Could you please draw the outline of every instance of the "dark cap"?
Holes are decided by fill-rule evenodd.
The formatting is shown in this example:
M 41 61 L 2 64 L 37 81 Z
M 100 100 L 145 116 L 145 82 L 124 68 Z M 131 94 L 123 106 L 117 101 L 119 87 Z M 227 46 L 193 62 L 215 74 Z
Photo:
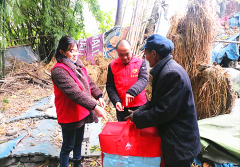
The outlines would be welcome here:
M 174 46 L 173 42 L 165 37 L 162 36 L 158 34 L 154 34 L 150 36 L 149 36 L 147 40 L 145 45 L 143 45 L 142 49 L 154 50 L 158 53 L 160 53 L 166 55 L 171 53 L 174 48 Z

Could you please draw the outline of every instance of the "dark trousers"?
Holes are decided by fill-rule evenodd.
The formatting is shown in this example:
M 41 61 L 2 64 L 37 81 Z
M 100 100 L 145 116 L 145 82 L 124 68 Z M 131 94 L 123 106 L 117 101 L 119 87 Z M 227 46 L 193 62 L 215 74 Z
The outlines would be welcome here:
M 79 160 L 81 157 L 81 152 L 82 144 L 84 133 L 84 126 L 85 128 L 84 124 L 83 126 L 77 129 L 71 129 L 63 128 L 62 126 L 62 137 L 63 139 L 62 146 L 60 154 L 60 167 L 68 167 L 69 165 L 69 154 L 72 150 L 73 152 L 73 160 Z
M 131 114 L 128 112 L 129 109 L 134 111 L 135 110 L 139 108 L 139 106 L 136 107 L 124 108 L 124 111 L 120 111 L 116 110 L 117 114 L 117 117 L 118 121 L 125 121 L 127 120 L 123 119 Z
M 180 161 L 173 165 L 165 164 L 165 167 L 192 167 L 193 159 L 189 160 Z

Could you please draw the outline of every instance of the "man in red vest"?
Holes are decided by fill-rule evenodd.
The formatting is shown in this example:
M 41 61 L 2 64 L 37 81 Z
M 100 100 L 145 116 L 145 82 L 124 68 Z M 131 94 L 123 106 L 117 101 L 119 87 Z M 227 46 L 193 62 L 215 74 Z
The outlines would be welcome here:
M 140 106 L 147 102 L 146 95 L 144 90 L 147 85 L 149 79 L 147 70 L 146 61 L 133 55 L 131 45 L 129 41 L 125 40 L 120 40 L 116 46 L 116 50 L 118 54 L 118 58 L 114 60 L 109 64 L 108 71 L 106 86 L 109 98 L 116 108 L 117 112 L 117 117 L 118 121 L 125 121 L 124 118 L 130 114 L 127 110 L 136 110 Z

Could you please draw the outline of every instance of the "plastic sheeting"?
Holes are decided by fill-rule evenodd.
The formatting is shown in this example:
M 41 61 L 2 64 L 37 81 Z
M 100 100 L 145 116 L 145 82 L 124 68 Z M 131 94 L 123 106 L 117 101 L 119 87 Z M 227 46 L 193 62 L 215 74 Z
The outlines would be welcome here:
M 225 25 L 225 23 L 229 21 L 229 17 L 231 16 L 227 15 L 221 18 L 217 18 L 216 21 L 219 26 Z
M 124 156 L 112 154 L 108 154 L 104 153 L 103 163 L 103 167 L 159 167 L 161 162 L 161 157 L 144 157 L 128 156 Z
M 230 28 L 231 27 L 235 27 L 233 26 L 240 27 L 240 12 L 239 12 L 235 14 L 229 19 Z
M 169 6 L 170 5 L 165 3 L 167 2 L 163 1 L 162 2 L 160 6 L 159 5 L 158 20 L 156 21 L 154 33 L 157 34 L 161 35 L 165 37 L 166 37 L 167 34 L 170 26 L 169 20 L 168 22 L 167 18 L 167 13 Z
M 14 149 L 18 143 L 27 133 L 24 133 L 24 134 L 16 138 L 5 143 L 0 144 L 0 159 L 7 157 Z
M 214 163 L 215 167 L 240 167 L 240 166 L 236 166 L 232 164 L 228 163 L 224 163 L 222 164 L 218 163 Z M 198 166 L 202 166 L 202 164 L 200 160 L 196 158 L 195 157 L 194 161 Z
M 235 90 L 237 91 L 240 96 L 240 70 L 238 70 L 231 68 L 225 68 L 231 76 L 231 77 L 233 81 Z M 240 109 L 239 110 L 240 112 Z
M 55 139 L 56 140 L 58 139 L 52 137 L 52 136 L 56 130 L 58 124 L 56 120 L 48 119 L 46 119 L 42 120 L 36 121 L 35 128 L 31 129 L 31 136 L 27 136 L 21 140 L 16 147 L 12 152 L 12 156 L 31 155 L 37 154 L 46 155 L 54 157 L 58 157 L 60 152 L 60 148 L 57 145 L 53 144 Z
M 31 46 L 21 46 L 23 47 L 10 48 L 7 50 L 11 53 L 7 55 L 9 55 L 13 57 L 15 57 L 19 60 L 23 61 L 27 63 L 34 63 L 32 62 L 37 61 L 41 59 L 33 52 L 33 50 Z
M 240 165 L 240 110 L 238 113 L 232 114 L 227 114 L 214 117 L 201 120 L 198 121 L 201 140 L 202 149 L 201 151 L 203 158 L 206 158 L 220 164 L 229 163 L 236 165 Z
M 26 131 L 31 131 L 31 136 L 26 133 L 15 139 L 9 141 L 5 143 L 0 144 L 0 159 L 10 156 L 17 157 L 29 155 L 42 155 L 49 156 L 55 158 L 59 158 L 60 147 L 54 144 L 55 140 L 60 140 L 55 137 L 53 137 L 57 131 L 58 132 L 61 133 L 58 128 L 58 124 L 56 120 L 50 119 L 37 120 L 34 128 L 30 128 Z M 97 151 L 91 152 L 90 148 L 94 146 L 99 146 L 99 141 L 98 136 L 101 131 L 101 118 L 98 123 L 85 124 L 84 140 L 82 144 L 82 156 L 100 156 L 101 152 Z M 72 158 L 72 151 L 70 154 L 70 158 Z
M 103 43 L 105 44 L 109 43 L 111 39 L 115 36 L 117 36 L 117 34 L 119 34 L 121 28 L 119 27 L 121 26 L 118 26 L 114 27 L 108 31 L 104 33 L 104 39 Z
M 239 52 L 237 44 L 235 44 L 231 43 L 226 46 L 225 47 L 224 43 L 220 43 L 214 48 L 212 56 L 212 63 L 216 62 L 215 61 L 219 64 L 220 64 L 222 60 L 225 55 L 230 59 L 235 61 L 238 60 L 239 56 Z M 239 37 L 239 33 L 237 33 L 232 36 L 226 39 L 226 40 L 231 41 L 237 41 L 235 40 Z
M 231 110 L 231 114 L 240 114 L 240 98 L 235 100 L 233 108 Z

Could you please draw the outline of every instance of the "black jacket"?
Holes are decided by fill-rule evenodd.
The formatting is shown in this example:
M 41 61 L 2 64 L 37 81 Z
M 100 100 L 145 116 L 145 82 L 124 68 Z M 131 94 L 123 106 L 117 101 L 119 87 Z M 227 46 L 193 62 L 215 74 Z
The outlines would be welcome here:
M 139 107 L 139 111 L 134 112 L 133 116 L 133 120 L 136 125 L 138 129 L 149 127 L 157 126 L 162 140 L 163 158 L 167 164 L 174 164 L 182 160 L 189 160 L 197 156 L 200 152 L 201 147 L 200 142 L 200 138 L 195 107 L 191 84 L 189 77 L 185 70 L 177 63 L 173 60 L 171 55 L 169 55 L 153 67 L 150 73 L 153 77 L 152 88 L 152 99 L 143 106 Z
M 147 85 L 149 80 L 147 68 L 145 59 L 144 61 L 143 59 L 142 64 L 142 65 L 139 71 L 138 78 L 137 82 L 133 85 L 130 88 L 126 93 L 128 93 L 135 97 L 136 96 L 144 90 Z M 111 62 L 108 67 L 108 72 L 107 76 L 106 89 L 109 97 L 114 106 L 118 102 L 120 102 L 120 99 L 117 92 L 114 81 L 114 76 L 111 69 Z

